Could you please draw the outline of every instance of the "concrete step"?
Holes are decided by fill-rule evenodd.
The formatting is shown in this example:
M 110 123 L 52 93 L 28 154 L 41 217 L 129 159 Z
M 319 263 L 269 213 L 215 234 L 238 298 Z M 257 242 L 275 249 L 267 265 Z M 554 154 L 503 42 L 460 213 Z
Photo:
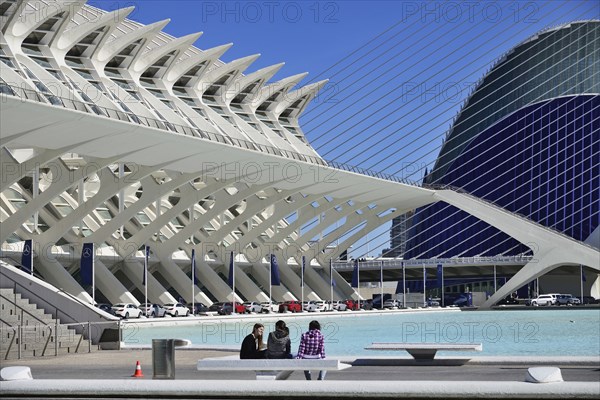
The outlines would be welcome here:
M 10 288 L 0 288 L 0 298 L 5 297 L 14 301 L 15 298 L 20 299 L 22 298 L 21 294 L 14 291 L 14 289 Z
M 8 314 L 0 315 L 0 319 L 3 321 L 5 325 L 21 325 L 25 326 L 48 325 L 54 325 L 55 321 L 50 314 L 44 314 L 36 316 L 35 318 L 25 313 L 22 316 L 19 312 L 18 314 Z
M 88 340 L 82 338 L 79 335 L 69 340 L 60 340 L 55 344 L 54 337 L 34 338 L 23 338 L 21 345 L 21 350 L 29 352 L 42 351 L 46 347 L 46 352 L 50 351 L 54 352 L 56 347 L 61 352 L 65 354 L 79 352 L 88 352 L 89 346 Z M 11 340 L 0 342 L 0 355 L 6 352 L 10 347 L 11 351 L 19 346 L 19 337 L 14 340 Z
M 0 341 L 0 359 L 17 359 L 20 345 L 21 358 L 27 358 L 45 356 L 54 356 L 57 351 L 61 354 L 67 354 L 88 352 L 90 347 L 89 342 L 73 329 L 59 323 L 43 310 L 22 297 L 11 289 L 0 289 Z
M 27 358 L 42 357 L 42 353 L 44 357 L 55 357 L 55 348 L 49 345 L 45 352 L 44 352 L 42 347 L 33 349 L 24 350 L 22 347 L 21 352 L 21 358 Z M 11 360 L 18 359 L 18 348 L 15 346 L 8 351 L 8 353 L 6 349 L 0 348 L 0 360 Z M 76 354 L 74 348 L 58 348 L 58 355 Z M 82 343 L 82 345 L 77 353 L 87 353 L 88 351 L 87 342 L 84 347 Z M 95 349 L 93 345 L 92 350 L 93 352 Z

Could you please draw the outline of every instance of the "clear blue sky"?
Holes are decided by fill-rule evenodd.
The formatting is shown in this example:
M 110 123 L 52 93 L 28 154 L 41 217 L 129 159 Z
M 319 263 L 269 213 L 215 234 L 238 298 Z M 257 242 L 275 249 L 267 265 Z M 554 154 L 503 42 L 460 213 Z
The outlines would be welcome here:
M 88 4 L 108 10 L 135 5 L 136 9 L 129 18 L 145 24 L 168 18 L 172 21 L 164 30 L 175 37 L 201 31 L 205 34 L 195 43 L 198 48 L 205 49 L 231 42 L 233 46 L 222 58 L 225 62 L 256 53 L 262 54 L 246 73 L 281 62 L 287 63 L 273 79 L 277 80 L 302 72 L 310 72 L 301 85 L 327 78 L 331 81 L 300 120 L 309 140 L 324 158 L 420 180 L 424 170 L 434 162 L 442 139 L 452 119 L 476 82 L 504 52 L 544 28 L 573 20 L 600 18 L 600 7 L 596 1 L 482 1 L 476 2 L 404 1 L 145 1 L 92 1 Z M 388 224 L 369 236 L 371 255 L 376 255 L 389 244 Z M 354 246 L 353 254 L 357 257 L 366 252 L 365 240 Z

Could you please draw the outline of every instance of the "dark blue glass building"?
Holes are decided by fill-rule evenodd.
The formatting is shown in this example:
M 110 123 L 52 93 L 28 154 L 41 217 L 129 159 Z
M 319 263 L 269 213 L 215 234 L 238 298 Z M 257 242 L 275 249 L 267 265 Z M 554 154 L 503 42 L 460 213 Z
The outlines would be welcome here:
M 425 185 L 451 185 L 493 202 L 509 210 L 526 216 L 546 226 L 555 228 L 578 240 L 585 240 L 599 226 L 600 185 L 600 21 L 582 21 L 564 25 L 542 32 L 517 46 L 500 60 L 481 81 L 460 112 L 447 136 L 433 169 L 424 179 Z M 488 256 L 526 253 L 535 243 L 522 244 L 487 224 L 449 205 L 437 203 L 418 210 L 413 218 L 406 245 L 405 258 L 424 258 L 483 255 Z

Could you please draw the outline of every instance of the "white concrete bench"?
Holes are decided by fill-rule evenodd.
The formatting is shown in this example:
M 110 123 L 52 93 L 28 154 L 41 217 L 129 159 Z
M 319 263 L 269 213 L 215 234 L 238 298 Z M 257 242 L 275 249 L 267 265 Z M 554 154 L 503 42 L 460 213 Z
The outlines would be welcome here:
M 240 371 L 256 371 L 256 379 L 283 380 L 288 378 L 294 371 L 315 370 L 343 370 L 351 367 L 351 364 L 346 364 L 334 359 L 235 359 L 209 358 L 199 360 L 196 368 L 200 371 L 213 371 L 217 370 Z
M 438 351 L 482 351 L 482 344 L 471 344 L 449 343 L 372 343 L 371 346 L 364 348 L 368 350 L 393 351 L 398 350 L 406 350 L 415 360 L 424 361 L 432 361 Z

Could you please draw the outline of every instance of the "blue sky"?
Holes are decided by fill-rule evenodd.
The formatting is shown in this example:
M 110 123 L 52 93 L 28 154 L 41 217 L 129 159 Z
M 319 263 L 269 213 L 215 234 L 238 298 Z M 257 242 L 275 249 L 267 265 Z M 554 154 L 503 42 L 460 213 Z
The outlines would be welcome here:
M 106 1 L 90 1 L 92 5 L 108 10 L 135 5 L 136 9 L 129 18 L 145 24 L 168 18 L 172 21 L 163 31 L 177 37 L 203 30 L 204 34 L 196 43 L 197 48 L 205 49 L 231 42 L 234 46 L 221 58 L 226 61 L 258 53 L 262 55 L 246 72 L 250 72 L 277 63 L 287 63 L 273 79 L 277 80 L 302 72 L 310 72 L 301 85 L 327 78 L 330 82 L 300 119 L 308 139 L 324 158 L 419 180 L 425 168 L 431 168 L 448 127 L 477 81 L 504 52 L 544 28 L 570 21 L 600 17 L 600 6 L 595 1 L 483 1 L 479 2 L 403 1 L 211 1 L 145 0 L 124 2 Z M 376 255 L 389 244 L 388 224 L 369 236 L 371 255 Z M 367 251 L 364 239 L 352 250 L 357 258 Z

